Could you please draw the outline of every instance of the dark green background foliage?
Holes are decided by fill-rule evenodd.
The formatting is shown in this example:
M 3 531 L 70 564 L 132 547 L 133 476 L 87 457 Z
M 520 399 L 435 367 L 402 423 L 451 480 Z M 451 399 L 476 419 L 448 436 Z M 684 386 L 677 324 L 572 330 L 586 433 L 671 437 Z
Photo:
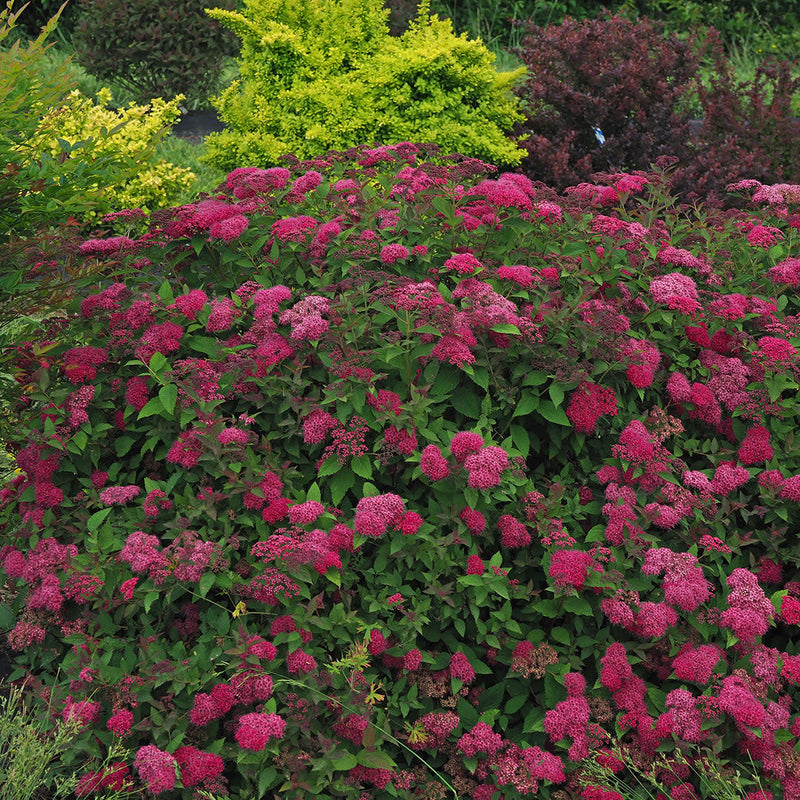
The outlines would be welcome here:
M 236 0 L 178 0 L 166 4 L 157 0 L 137 0 L 133 3 L 122 0 L 80 0 L 78 21 L 73 34 L 73 42 L 81 65 L 98 78 L 115 81 L 137 93 L 141 100 L 185 94 L 188 106 L 205 101 L 209 95 L 219 88 L 220 70 L 224 58 L 236 53 L 236 39 L 204 13 L 208 7 L 234 9 L 237 4 Z

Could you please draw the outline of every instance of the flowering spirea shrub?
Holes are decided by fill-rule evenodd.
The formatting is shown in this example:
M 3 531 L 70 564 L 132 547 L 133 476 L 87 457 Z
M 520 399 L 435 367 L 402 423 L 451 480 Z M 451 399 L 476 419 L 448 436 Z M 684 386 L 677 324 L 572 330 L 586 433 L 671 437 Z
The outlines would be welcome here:
M 671 201 L 661 173 L 609 174 L 563 195 L 472 160 L 404 144 L 353 150 L 271 169 L 235 169 L 218 196 L 152 215 L 146 234 L 85 242 L 86 263 L 108 277 L 81 296 L 67 322 L 41 332 L 48 349 L 20 346 L 16 479 L 0 492 L 2 595 L 0 614 L 17 681 L 25 679 L 44 710 L 81 722 L 70 760 L 90 797 L 103 760 L 119 741 L 130 751 L 125 780 L 160 796 L 190 799 L 199 789 L 241 800 L 254 797 L 546 797 L 583 788 L 581 761 L 598 752 L 624 781 L 627 768 L 672 759 L 661 780 L 683 798 L 694 780 L 674 756 L 755 762 L 766 789 L 800 799 L 797 759 L 800 587 L 792 521 L 800 495 L 800 465 L 796 444 L 800 305 L 793 289 L 800 189 L 748 182 L 731 189 L 756 200 L 750 211 L 687 210 Z M 757 224 L 780 232 L 768 248 L 747 238 Z

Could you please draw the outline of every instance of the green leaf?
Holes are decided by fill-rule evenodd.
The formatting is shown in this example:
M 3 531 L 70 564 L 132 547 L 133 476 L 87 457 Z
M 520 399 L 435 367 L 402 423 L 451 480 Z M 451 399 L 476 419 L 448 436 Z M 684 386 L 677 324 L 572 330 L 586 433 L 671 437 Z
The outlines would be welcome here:
M 552 673 L 546 671 L 544 680 L 545 682 L 545 700 L 547 708 L 554 708 L 558 702 L 562 700 L 564 695 L 564 689 Z
M 88 436 L 84 431 L 78 430 L 73 435 L 67 448 L 72 452 L 79 454 L 83 452 L 88 441 Z
M 563 409 L 556 407 L 551 401 L 543 400 L 539 403 L 537 410 L 543 418 L 552 423 L 564 426 L 571 427 L 571 423 Z
M 161 402 L 163 407 L 167 414 L 172 415 L 174 410 L 178 395 L 178 389 L 176 385 L 172 384 L 163 385 L 159 390 L 158 398 Z
M 144 608 L 146 613 L 149 613 L 151 607 L 154 601 L 162 594 L 158 591 L 148 591 L 145 596 L 143 602 Z
M 476 419 L 480 416 L 480 401 L 474 392 L 470 389 L 465 389 L 461 391 L 455 391 L 450 399 L 453 406 L 458 412 L 465 416 Z
M 571 638 L 569 633 L 564 627 L 554 627 L 550 633 L 550 638 L 559 643 L 567 645 L 571 644 Z
M 441 195 L 437 195 L 431 199 L 431 203 L 435 210 L 444 215 L 447 220 L 452 221 L 454 218 L 454 206 L 453 201 Z
M 134 443 L 134 439 L 132 437 L 123 435 L 114 441 L 114 449 L 118 457 L 119 456 L 123 456 L 128 453 Z
M 163 353 L 156 351 L 151 357 L 149 363 L 149 367 L 152 372 L 158 375 L 167 363 L 167 360 Z
M 323 477 L 335 474 L 341 469 L 342 465 L 337 456 L 333 455 L 328 457 L 320 466 L 318 474 L 319 477 Z
M 212 572 L 207 572 L 202 575 L 198 584 L 201 597 L 205 597 L 210 589 L 215 585 L 216 579 L 216 575 Z
M 258 797 L 265 797 L 267 790 L 277 777 L 277 770 L 271 767 L 267 768 L 259 767 L 258 788 Z
M 519 450 L 523 457 L 527 457 L 530 450 L 530 438 L 526 429 L 519 425 L 512 424 L 510 427 L 510 432 L 513 444 Z
M 544 709 L 535 706 L 528 714 L 525 718 L 523 725 L 523 733 L 544 732 L 544 723 L 545 713 Z
M 512 417 L 523 416 L 531 413 L 539 404 L 539 398 L 533 393 L 525 392 L 517 404 Z
M 520 334 L 520 330 L 515 324 L 509 323 L 499 323 L 493 326 L 489 329 L 497 333 L 510 334 Z
M 158 289 L 158 294 L 161 300 L 164 301 L 165 305 L 171 305 L 174 301 L 174 296 L 170 282 L 166 279 Z
M 550 618 L 555 618 L 558 614 L 560 610 L 560 605 L 558 600 L 554 598 L 540 600 L 534 604 L 535 611 L 543 616 Z
M 373 473 L 371 459 L 365 455 L 360 455 L 351 459 L 350 466 L 353 472 L 360 477 L 368 480 L 372 478 Z
M 92 514 L 87 521 L 87 530 L 90 532 L 94 532 L 98 531 L 100 526 L 112 511 L 112 507 L 107 507 Z
M 489 376 L 487 369 L 480 367 L 478 368 L 474 368 L 468 373 L 473 381 L 484 390 L 488 390 Z
M 0 603 L 0 629 L 7 631 L 14 627 L 16 623 L 16 617 L 13 611 L 9 605 L 5 603 Z
M 329 483 L 329 490 L 330 488 L 332 502 L 334 506 L 338 506 L 341 502 L 348 490 L 354 485 L 355 477 L 351 469 L 345 466 L 336 473 Z
M 537 371 L 533 371 L 525 373 L 525 377 L 522 383 L 523 386 L 538 386 L 546 383 L 548 377 L 545 372 Z
M 564 609 L 569 612 L 579 615 L 586 616 L 592 615 L 593 613 L 591 604 L 585 598 L 572 596 L 565 599 L 564 604 Z
M 214 356 L 217 352 L 219 348 L 219 341 L 211 337 L 197 335 L 193 335 L 188 340 L 188 344 L 190 348 L 209 356 Z
M 152 415 L 164 413 L 164 408 L 159 395 L 149 400 L 139 412 L 137 419 L 142 419 Z
M 306 495 L 306 500 L 320 502 L 321 500 L 321 491 L 318 483 L 314 482 L 309 488 Z
M 375 751 L 363 750 L 357 754 L 357 763 L 368 768 L 381 769 L 385 769 L 389 770 L 395 767 L 395 763 L 388 754 L 380 751 Z
M 565 394 L 560 385 L 553 383 L 548 388 L 548 393 L 555 407 L 559 407 L 564 399 Z
M 564 256 L 572 256 L 581 254 L 587 251 L 588 247 L 588 243 L 585 241 L 572 241 L 567 243 L 564 247 L 560 248 L 560 254 Z
M 473 705 L 463 698 L 459 696 L 456 709 L 462 725 L 464 729 L 472 729 L 479 720 L 479 716 L 478 712 Z
M 355 755 L 349 752 L 337 751 L 330 754 L 332 756 L 331 761 L 333 768 L 340 771 L 349 771 L 358 765 L 358 760 Z
M 521 692 L 513 696 L 507 701 L 504 707 L 504 713 L 509 714 L 513 714 L 520 710 L 529 700 L 529 695 L 525 692 Z
M 477 709 L 480 712 L 490 709 L 494 709 L 498 708 L 505 692 L 505 686 L 502 681 L 492 685 L 479 695 Z
M 367 497 L 371 497 L 379 495 L 381 493 L 377 486 L 369 482 L 365 482 L 362 488 L 362 496 Z

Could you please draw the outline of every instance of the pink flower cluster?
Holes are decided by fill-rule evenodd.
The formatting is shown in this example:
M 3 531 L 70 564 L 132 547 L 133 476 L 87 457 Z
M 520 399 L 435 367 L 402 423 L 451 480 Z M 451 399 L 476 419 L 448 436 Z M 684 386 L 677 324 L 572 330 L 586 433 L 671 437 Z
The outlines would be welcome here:
M 448 463 L 438 446 L 431 444 L 423 448 L 420 457 L 420 467 L 423 473 L 432 481 L 439 481 L 448 477 L 450 473 Z
M 588 729 L 590 714 L 590 709 L 585 696 L 585 680 L 580 673 L 569 672 L 564 677 L 564 684 L 567 690 L 567 699 L 560 702 L 554 708 L 547 711 L 545 715 L 544 728 L 552 742 L 556 743 L 565 738 L 573 739 L 569 750 L 569 758 L 573 761 L 579 761 L 589 756 L 589 734 Z
M 319 339 L 328 329 L 330 322 L 322 316 L 330 313 L 330 300 L 319 295 L 309 295 L 296 303 L 293 307 L 282 312 L 279 318 L 281 323 L 291 325 L 291 331 L 290 338 L 295 341 L 311 341 Z
M 613 389 L 595 384 L 584 380 L 571 396 L 566 411 L 567 416 L 573 424 L 579 433 L 590 434 L 594 432 L 598 420 L 604 415 L 615 416 L 618 411 L 617 397 Z
M 153 745 L 145 745 L 138 750 L 134 761 L 134 765 L 143 781 L 147 786 L 148 790 L 154 794 L 159 794 L 163 792 L 172 790 L 175 786 L 178 763 L 170 753 L 161 750 Z
M 666 548 L 652 548 L 646 553 L 642 569 L 643 574 L 656 575 L 664 573 L 663 589 L 665 600 L 668 604 L 689 612 L 694 611 L 712 596 L 712 586 L 704 577 L 696 556 L 686 552 L 676 553 Z
M 139 495 L 141 491 L 140 487 L 133 485 L 128 485 L 124 486 L 118 486 L 108 487 L 102 490 L 99 496 L 100 502 L 106 505 L 123 505 Z
M 89 346 L 71 348 L 63 355 L 64 373 L 69 380 L 75 384 L 95 379 L 97 373 L 97 367 L 107 362 L 108 358 L 108 349 Z
M 646 340 L 640 340 L 629 338 L 620 348 L 621 355 L 627 364 L 626 375 L 635 388 L 646 388 L 653 383 L 655 372 L 661 360 L 661 353 L 656 347 Z
M 375 538 L 383 535 L 389 528 L 394 528 L 404 533 L 413 533 L 422 523 L 422 519 L 414 512 L 405 512 L 403 499 L 391 492 L 370 497 L 363 497 L 357 502 L 354 524 L 355 531 L 359 534 Z
M 555 579 L 556 585 L 562 587 L 572 587 L 580 591 L 588 575 L 589 568 L 594 563 L 590 554 L 581 550 L 561 549 L 554 552 L 551 557 L 551 562 L 548 574 Z
M 773 605 L 766 597 L 759 584 L 757 576 L 748 570 L 741 568 L 735 568 L 726 581 L 731 590 L 728 595 L 728 608 L 723 611 L 721 617 L 722 625 L 731 629 L 736 637 L 745 643 L 753 643 L 758 636 L 762 636 L 769 629 L 774 613 Z
M 503 448 L 489 445 L 467 455 L 463 462 L 468 474 L 468 485 L 474 488 L 486 490 L 494 487 L 500 484 L 503 472 L 508 466 L 508 455 Z
M 200 750 L 190 745 L 183 745 L 174 751 L 174 757 L 180 768 L 180 779 L 183 786 L 190 788 L 202 783 L 212 780 L 222 774 L 224 767 L 223 759 L 217 754 Z
M 701 306 L 698 300 L 697 288 L 694 279 L 680 273 L 674 272 L 653 279 L 650 284 L 650 293 L 654 300 L 670 309 L 678 310 L 682 313 L 691 315 L 700 310 Z
M 273 713 L 265 713 L 256 712 L 243 715 L 239 718 L 235 734 L 236 741 L 244 749 L 256 751 L 262 751 L 271 739 L 279 739 L 283 737 L 286 723 L 284 719 Z
M 474 681 L 475 676 L 475 672 L 466 655 L 461 652 L 456 652 L 451 656 L 449 666 L 449 671 L 451 678 L 459 680 L 463 683 L 469 685 Z

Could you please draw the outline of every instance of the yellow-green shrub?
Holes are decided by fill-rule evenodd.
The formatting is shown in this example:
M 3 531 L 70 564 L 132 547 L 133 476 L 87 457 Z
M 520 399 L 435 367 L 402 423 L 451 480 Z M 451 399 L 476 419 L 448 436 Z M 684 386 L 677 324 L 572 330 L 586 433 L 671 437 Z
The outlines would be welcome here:
M 377 0 L 245 0 L 243 12 L 212 9 L 207 12 L 241 38 L 240 77 L 214 101 L 228 129 L 207 138 L 208 161 L 226 170 L 245 165 L 269 166 L 289 152 L 303 159 L 364 143 L 432 142 L 447 150 L 505 165 L 518 164 L 522 152 L 504 134 L 522 118 L 510 89 L 525 70 L 499 73 L 494 66 L 494 55 L 479 41 L 455 35 L 450 22 L 429 14 L 426 2 L 421 5 L 417 18 L 401 38 L 389 36 L 386 11 Z
M 116 110 L 109 107 L 112 97 L 109 89 L 102 89 L 98 94 L 96 103 L 76 90 L 71 92 L 60 107 L 45 122 L 52 138 L 52 130 L 58 130 L 58 138 L 72 144 L 89 139 L 97 140 L 99 151 L 111 153 L 136 160 L 141 168 L 132 176 L 122 176 L 118 183 L 112 182 L 103 189 L 103 201 L 112 209 L 139 207 L 147 211 L 180 203 L 197 178 L 191 170 L 177 166 L 155 156 L 155 145 L 179 116 L 180 95 L 169 101 L 157 98 L 144 105 L 131 104 L 124 109 Z M 54 155 L 62 152 L 62 147 L 57 140 L 52 139 L 48 146 Z

